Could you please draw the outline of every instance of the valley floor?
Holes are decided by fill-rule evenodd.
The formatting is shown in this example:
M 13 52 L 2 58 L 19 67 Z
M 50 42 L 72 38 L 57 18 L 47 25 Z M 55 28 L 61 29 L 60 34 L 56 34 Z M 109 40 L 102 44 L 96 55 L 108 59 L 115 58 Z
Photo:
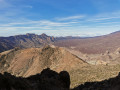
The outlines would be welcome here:
M 69 72 L 71 77 L 71 88 L 72 88 L 79 85 L 84 83 L 87 82 L 101 81 L 107 79 L 114 77 L 116 77 L 120 71 L 120 64 L 116 65 L 89 65 L 82 68 L 79 68 L 75 70 L 73 70 Z

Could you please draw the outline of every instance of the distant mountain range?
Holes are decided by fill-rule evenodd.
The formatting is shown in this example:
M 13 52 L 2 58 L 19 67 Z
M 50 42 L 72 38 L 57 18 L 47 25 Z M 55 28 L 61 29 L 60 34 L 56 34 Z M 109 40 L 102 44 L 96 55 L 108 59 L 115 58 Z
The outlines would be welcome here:
M 50 75 L 46 74 L 45 78 L 40 79 L 41 78 L 41 74 L 38 75 L 37 73 L 40 73 L 43 69 L 48 68 L 50 68 L 55 71 L 59 73 L 60 71 L 65 70 L 69 72 L 71 80 L 71 86 L 69 87 L 73 88 L 78 85 L 80 85 L 79 86 L 72 90 L 86 90 L 86 87 L 90 89 L 93 88 L 92 90 L 108 88 L 112 83 L 114 83 L 114 79 L 110 84 L 109 80 L 106 83 L 105 79 L 109 79 L 109 78 L 114 77 L 120 72 L 120 64 L 119 66 L 120 60 L 119 61 L 120 57 L 119 58 L 120 52 L 119 44 L 120 42 L 120 32 L 116 32 L 111 34 L 103 36 L 91 38 L 77 38 L 73 37 L 73 38 L 69 37 L 63 39 L 63 38 L 47 36 L 46 34 L 38 35 L 32 34 L 20 35 L 8 37 L 1 37 L 0 40 L 0 45 L 5 48 L 1 48 L 1 50 L 5 52 L 0 52 L 0 73 L 8 72 L 12 74 L 12 75 L 6 73 L 3 75 L 0 74 L 1 78 L 0 79 L 0 84 L 3 85 L 8 85 L 8 84 L 13 85 L 15 89 L 16 85 L 17 82 L 18 88 L 21 84 L 24 88 L 24 84 L 26 83 L 26 85 L 30 84 L 31 87 L 35 88 L 41 85 L 48 84 L 44 87 L 51 85 L 54 85 L 50 83 L 54 81 L 54 79 L 59 79 L 61 84 L 61 80 L 59 76 L 60 75 L 54 76 L 51 72 Z M 116 49 L 114 48 L 118 48 L 115 52 L 111 53 L 108 50 L 106 53 L 98 54 L 108 49 L 111 50 Z M 89 53 L 90 57 L 89 55 L 83 53 L 79 56 L 73 52 L 77 51 L 79 55 L 81 51 L 82 52 Z M 98 64 L 94 65 L 90 64 L 93 63 L 92 59 L 97 61 Z M 15 76 L 16 76 L 29 77 L 27 78 L 16 78 Z M 106 61 L 112 61 L 111 65 L 107 64 Z M 80 50 L 80 48 L 86 49 L 86 51 L 84 50 Z M 101 81 L 103 82 L 94 82 L 96 81 Z M 45 80 L 48 80 L 44 82 L 41 82 Z M 97 53 L 98 56 L 94 55 Z M 118 84 L 115 83 L 115 85 L 120 85 Z M 64 46 L 62 47 L 57 47 L 59 46 Z M 103 48 L 102 50 L 101 52 L 101 48 Z M 37 81 L 39 77 L 39 81 Z M 4 80 L 3 79 L 5 79 L 5 83 Z M 103 85 L 103 87 L 100 86 Z M 94 51 L 97 50 L 99 51 Z M 93 53 L 95 54 L 90 54 Z M 119 78 L 115 79 L 116 80 Z M 108 90 L 110 89 L 105 89 Z M 25 79 L 25 83 L 24 82 Z
M 64 37 L 57 37 L 49 36 L 43 33 L 43 34 L 40 35 L 28 33 L 25 35 L 19 35 L 7 37 L 0 37 L 0 52 L 1 52 L 12 49 L 16 47 L 25 48 L 38 47 L 42 47 L 46 45 L 50 44 L 56 41 L 63 40 L 76 39 L 80 39 L 83 37 L 74 37 L 70 36 Z
M 118 31 L 107 35 L 95 37 L 74 37 L 70 36 L 64 37 L 58 37 L 48 36 L 45 34 L 44 33 L 40 35 L 33 34 L 29 34 L 29 33 L 25 35 L 19 35 L 7 37 L 0 37 L 0 52 L 1 52 L 12 49 L 16 47 L 25 48 L 38 47 L 42 47 L 49 44 L 54 44 L 56 46 L 65 47 L 71 49 L 73 49 L 79 51 L 83 53 L 89 53 L 87 54 L 93 53 L 91 54 L 101 53 L 105 53 L 107 51 L 114 51 L 118 48 L 120 47 L 120 31 Z
M 75 50 L 79 51 L 83 53 L 92 54 L 98 54 L 107 52 L 105 51 L 112 52 L 119 48 L 120 46 L 120 31 L 118 31 L 107 35 L 106 35 L 95 37 L 86 38 L 74 39 L 60 40 L 55 42 L 54 45 L 62 47 L 64 47 Z
M 7 37 L 0 37 L 0 52 L 7 50 L 8 50 L 12 49 L 16 47 L 25 48 L 37 47 L 41 47 L 45 45 L 50 44 L 50 43 L 55 41 L 55 38 L 50 36 L 48 36 L 45 34 L 44 33 L 40 35 L 33 34 L 29 34 L 29 33 L 25 35 L 19 35 Z

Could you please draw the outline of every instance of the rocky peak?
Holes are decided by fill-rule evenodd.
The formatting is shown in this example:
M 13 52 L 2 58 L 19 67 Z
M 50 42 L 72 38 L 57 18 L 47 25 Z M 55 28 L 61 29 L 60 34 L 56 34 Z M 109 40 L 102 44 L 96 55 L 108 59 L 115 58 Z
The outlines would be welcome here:
M 29 48 L 34 47 L 41 47 L 45 45 L 49 44 L 55 41 L 56 39 L 54 37 L 48 36 L 47 35 L 43 33 L 44 34 L 39 35 L 32 33 L 28 33 L 25 35 L 20 35 L 8 37 L 2 38 L 0 40 L 0 52 L 4 52 L 2 51 L 13 49 L 15 47 Z
M 44 33 L 42 33 L 41 36 L 44 37 L 49 37 Z
M 35 36 L 37 34 L 32 33 L 28 33 L 25 35 L 30 36 Z

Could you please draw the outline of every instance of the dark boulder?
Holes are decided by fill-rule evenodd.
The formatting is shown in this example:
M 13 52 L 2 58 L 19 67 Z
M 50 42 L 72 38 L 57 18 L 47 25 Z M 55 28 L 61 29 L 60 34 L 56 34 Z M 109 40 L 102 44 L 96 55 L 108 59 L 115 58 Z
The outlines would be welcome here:
M 69 90 L 70 84 L 70 77 L 68 72 L 64 71 L 60 72 L 60 74 L 47 68 L 48 69 L 44 69 L 40 74 L 33 75 L 27 78 L 17 77 L 14 76 L 9 73 L 5 72 L 4 74 L 0 74 L 0 90 Z

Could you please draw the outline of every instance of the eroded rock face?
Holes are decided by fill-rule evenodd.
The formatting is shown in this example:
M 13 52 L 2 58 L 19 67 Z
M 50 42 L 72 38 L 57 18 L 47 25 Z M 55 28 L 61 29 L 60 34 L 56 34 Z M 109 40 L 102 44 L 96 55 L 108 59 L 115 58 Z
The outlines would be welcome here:
M 51 70 L 48 68 L 46 69 L 45 69 L 39 74 L 28 77 L 29 78 L 16 77 L 8 73 L 0 74 L 0 90 L 69 90 L 70 84 L 70 77 L 68 72 L 64 71 L 63 71 L 59 73 L 56 72 Z

